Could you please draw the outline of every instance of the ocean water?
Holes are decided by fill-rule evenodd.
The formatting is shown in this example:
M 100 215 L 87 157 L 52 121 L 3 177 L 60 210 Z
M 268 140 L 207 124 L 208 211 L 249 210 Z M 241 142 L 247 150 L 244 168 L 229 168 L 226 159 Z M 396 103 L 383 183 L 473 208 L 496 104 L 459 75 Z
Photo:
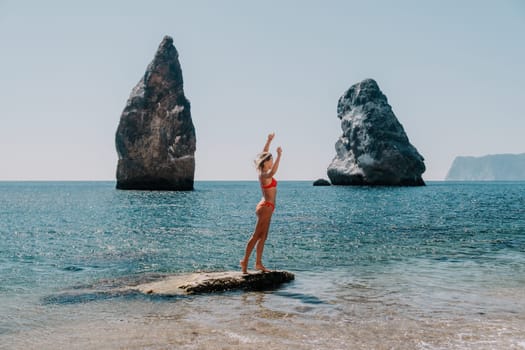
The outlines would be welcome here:
M 525 349 L 525 183 L 467 183 L 431 182 L 425 187 L 402 188 L 338 187 L 313 187 L 310 182 L 280 182 L 276 207 L 264 255 L 266 267 L 294 272 L 297 279 L 274 290 L 262 292 L 229 292 L 220 294 L 169 298 L 117 292 L 119 287 L 165 274 L 238 269 L 238 263 L 255 223 L 254 208 L 260 197 L 259 185 L 255 182 L 197 182 L 193 192 L 118 191 L 113 182 L 0 182 L 0 349 L 469 349 Z

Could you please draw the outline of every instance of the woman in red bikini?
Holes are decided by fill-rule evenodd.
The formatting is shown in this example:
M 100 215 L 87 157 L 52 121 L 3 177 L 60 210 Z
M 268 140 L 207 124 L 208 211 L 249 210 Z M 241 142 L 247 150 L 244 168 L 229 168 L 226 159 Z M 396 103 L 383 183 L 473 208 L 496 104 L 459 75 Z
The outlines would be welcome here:
M 256 256 L 255 269 L 265 272 L 270 272 L 262 263 L 262 256 L 265 242 L 268 235 L 269 228 L 272 215 L 275 208 L 275 203 L 277 188 L 277 182 L 273 177 L 278 169 L 282 152 L 281 146 L 277 148 L 277 158 L 273 162 L 272 154 L 268 151 L 275 134 L 269 134 L 262 153 L 259 154 L 256 161 L 256 167 L 259 174 L 259 180 L 261 187 L 263 197 L 256 207 L 257 223 L 253 234 L 247 243 L 244 258 L 240 261 L 240 265 L 244 274 L 248 273 L 248 264 L 251 253 L 256 245 Z

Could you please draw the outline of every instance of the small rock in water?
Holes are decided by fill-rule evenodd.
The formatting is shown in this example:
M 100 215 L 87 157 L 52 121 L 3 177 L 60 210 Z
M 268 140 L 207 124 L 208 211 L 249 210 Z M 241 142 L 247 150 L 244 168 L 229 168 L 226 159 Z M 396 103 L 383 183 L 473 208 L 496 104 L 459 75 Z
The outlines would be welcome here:
M 313 186 L 331 186 L 331 184 L 328 180 L 324 179 L 320 178 L 322 179 L 316 179 L 318 180 L 314 181 Z

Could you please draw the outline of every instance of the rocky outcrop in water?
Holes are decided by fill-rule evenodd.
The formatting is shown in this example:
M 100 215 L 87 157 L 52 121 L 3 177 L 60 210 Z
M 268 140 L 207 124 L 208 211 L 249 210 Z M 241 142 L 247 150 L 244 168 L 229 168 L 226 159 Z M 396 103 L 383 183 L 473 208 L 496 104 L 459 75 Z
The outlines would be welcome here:
M 313 186 L 331 186 L 331 184 L 328 180 L 320 178 L 321 179 L 318 179 L 313 182 Z
M 272 271 L 268 272 L 252 271 L 248 274 L 244 274 L 240 271 L 226 271 L 222 272 L 199 272 L 173 275 L 156 273 L 127 276 L 116 279 L 103 279 L 92 284 L 80 285 L 65 289 L 58 293 L 43 297 L 41 300 L 44 305 L 53 304 L 68 304 L 83 303 L 96 300 L 110 299 L 120 296 L 141 294 L 165 296 L 174 296 L 213 293 L 233 290 L 248 291 L 272 290 L 284 283 L 292 281 L 296 277 L 293 273 L 285 271 Z
M 255 272 L 256 273 L 244 274 L 239 271 L 227 271 L 223 272 L 196 273 L 185 275 L 177 275 L 168 277 L 159 281 L 136 286 L 133 288 L 145 294 L 168 295 L 193 294 L 197 294 L 219 292 L 231 290 L 265 290 L 274 288 L 286 282 L 292 281 L 295 277 L 292 273 L 285 271 Z
M 375 81 L 371 79 L 367 79 L 350 87 L 339 100 L 337 109 L 338 117 L 341 121 L 343 134 L 336 143 L 336 155 L 328 169 L 328 175 L 333 185 L 378 185 L 401 186 L 421 186 L 425 184 L 421 176 L 425 170 L 424 159 L 410 142 L 402 126 L 394 114 L 386 96 L 382 93 Z
M 178 58 L 178 54 L 171 37 L 167 36 L 161 42 L 153 60 L 149 65 L 143 77 L 133 89 L 122 114 L 116 134 L 116 146 L 119 158 L 117 169 L 117 188 L 122 189 L 157 190 L 192 190 L 194 184 L 196 137 L 190 111 L 190 104 L 184 94 L 182 72 Z
M 525 153 L 522 154 L 505 154 L 489 155 L 478 157 L 461 156 L 455 158 L 445 180 L 454 181 L 525 181 Z

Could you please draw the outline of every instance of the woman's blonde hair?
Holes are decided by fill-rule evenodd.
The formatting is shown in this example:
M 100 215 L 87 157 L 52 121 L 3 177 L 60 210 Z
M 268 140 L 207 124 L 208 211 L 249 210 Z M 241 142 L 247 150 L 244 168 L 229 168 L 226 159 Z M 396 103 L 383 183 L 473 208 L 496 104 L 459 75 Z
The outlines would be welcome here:
M 272 154 L 269 152 L 263 152 L 257 155 L 257 159 L 254 162 L 256 167 L 258 171 L 261 171 L 262 169 L 263 164 L 268 160 L 272 158 Z

